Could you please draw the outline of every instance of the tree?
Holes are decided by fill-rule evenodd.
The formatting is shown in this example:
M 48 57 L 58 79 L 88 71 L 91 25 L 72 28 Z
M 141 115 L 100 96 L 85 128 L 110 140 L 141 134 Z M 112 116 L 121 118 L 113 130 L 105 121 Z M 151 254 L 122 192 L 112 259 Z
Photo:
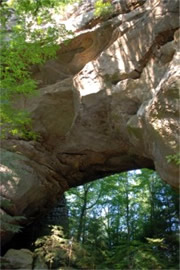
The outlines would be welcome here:
M 10 134 L 16 136 L 21 136 L 27 139 L 36 137 L 32 130 L 30 117 L 26 111 L 18 110 L 12 105 L 14 97 L 18 98 L 21 95 L 31 95 L 36 93 L 37 83 L 32 77 L 32 65 L 41 65 L 49 59 L 56 57 L 56 53 L 59 47 L 59 37 L 61 37 L 62 42 L 66 37 L 68 32 L 65 29 L 64 25 L 58 26 L 52 16 L 53 13 L 58 6 L 69 2 L 71 1 L 60 0 L 41 0 L 37 1 L 33 0 L 24 0 L 20 1 L 16 0 L 10 1 L 2 1 L 0 13 L 1 19 L 1 28 L 0 32 L 1 48 L 0 74 L 1 88 L 1 106 L 0 111 L 1 117 L 2 136 L 4 137 Z M 11 20 L 15 18 L 16 23 L 12 26 Z M 47 23 L 52 23 L 49 27 Z
M 69 212 L 70 224 L 72 224 L 70 235 L 76 235 L 80 231 L 81 236 L 77 239 L 90 256 L 88 260 L 84 254 L 83 260 L 89 268 L 96 269 L 136 269 L 176 269 L 178 260 L 178 244 L 177 240 L 178 224 L 178 197 L 171 187 L 163 182 L 154 171 L 144 169 L 110 176 L 91 183 L 68 192 L 67 199 L 69 202 Z M 86 209 L 93 204 L 92 208 Z
M 101 194 L 101 188 L 97 182 L 96 184 L 97 188 L 99 186 L 98 190 L 95 189 L 95 184 L 93 183 L 88 183 L 90 184 L 86 184 L 81 187 L 72 189 L 70 193 L 68 194 L 71 196 L 71 200 L 74 201 L 73 197 L 77 199 L 73 207 L 72 216 L 76 217 L 77 218 L 78 217 L 77 227 L 76 238 L 78 242 L 85 242 L 85 231 L 86 223 L 87 211 L 91 210 L 97 204 Z

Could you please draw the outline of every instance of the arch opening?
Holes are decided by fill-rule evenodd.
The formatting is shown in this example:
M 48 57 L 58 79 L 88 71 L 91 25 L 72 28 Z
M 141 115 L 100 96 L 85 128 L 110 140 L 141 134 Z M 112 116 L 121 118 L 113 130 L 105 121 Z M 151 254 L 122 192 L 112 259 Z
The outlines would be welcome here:
M 20 235 L 15 237 L 13 241 L 15 248 L 26 248 L 30 248 L 37 256 L 37 250 L 42 251 L 43 247 L 46 246 L 46 253 L 52 256 L 52 265 L 55 269 L 64 265 L 78 269 L 113 269 L 132 269 L 131 267 L 150 269 L 157 267 L 160 269 L 169 269 L 170 265 L 174 267 L 178 262 L 178 239 L 177 235 L 178 231 L 178 197 L 175 191 L 170 186 L 160 179 L 156 172 L 148 169 L 140 169 L 111 175 L 102 178 L 71 189 L 65 193 L 64 208 L 66 212 L 62 219 L 58 215 L 57 209 L 61 203 L 56 206 L 47 217 L 34 225 L 39 232 L 34 238 L 29 237 L 33 230 L 32 226 L 27 229 Z M 50 241 L 52 236 L 57 236 L 57 243 L 56 241 L 47 245 L 46 241 L 40 243 L 43 245 L 36 245 L 38 239 Z M 51 225 L 50 231 L 43 230 L 47 225 Z M 61 232 L 61 226 L 63 226 L 65 234 Z M 49 261 L 45 259 L 46 264 L 50 267 Z M 51 228 L 55 228 L 53 234 Z M 62 241 L 61 245 L 58 241 Z

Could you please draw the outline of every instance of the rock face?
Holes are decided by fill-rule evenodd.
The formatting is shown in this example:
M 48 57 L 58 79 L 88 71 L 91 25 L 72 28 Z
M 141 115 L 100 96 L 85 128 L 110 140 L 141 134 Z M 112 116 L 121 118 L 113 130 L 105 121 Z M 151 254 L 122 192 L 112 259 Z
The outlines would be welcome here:
M 13 269 L 32 270 L 30 269 L 36 270 L 41 269 L 39 270 L 44 270 L 48 269 L 48 267 L 41 257 L 39 257 L 28 249 L 18 249 L 20 250 L 14 249 L 9 249 L 4 256 L 0 258 L 1 262 L 1 269 Z
M 174 187 L 178 188 L 178 168 L 176 164 L 167 162 L 167 156 L 177 154 L 178 150 L 178 120 L 179 116 L 178 99 L 178 92 L 180 81 L 180 75 L 178 69 L 180 55 L 178 51 L 179 33 L 179 21 L 178 0 L 120 0 L 112 2 L 115 10 L 109 17 L 96 19 L 92 16 L 93 8 L 91 1 L 78 8 L 76 5 L 66 21 L 67 26 L 72 25 L 75 36 L 68 45 L 62 45 L 57 53 L 57 59 L 49 61 L 42 67 L 35 70 L 33 76 L 39 83 L 39 95 L 28 99 L 24 97 L 17 101 L 17 106 L 27 109 L 32 115 L 34 130 L 38 132 L 40 136 L 39 141 L 26 141 L 19 138 L 10 138 L 3 142 L 2 161 L 1 172 L 6 181 L 2 181 L 1 193 L 2 199 L 10 199 L 13 204 L 8 210 L 8 214 L 26 216 L 29 223 L 52 206 L 63 193 L 70 188 L 110 174 L 140 168 L 155 168 L 163 180 L 167 182 Z M 7 233 L 4 232 L 4 239 L 7 240 Z
M 5 254 L 3 258 L 5 266 L 5 268 L 2 265 L 2 269 L 29 269 L 28 270 L 32 269 L 33 259 L 33 254 L 30 250 L 26 249 L 14 250 L 16 249 L 9 249 L 6 254 Z
M 57 225 L 62 227 L 65 233 L 66 232 L 68 231 L 68 210 L 66 202 L 66 199 L 64 195 L 63 195 L 53 209 L 49 212 L 47 216 L 45 216 L 45 222 L 50 225 Z

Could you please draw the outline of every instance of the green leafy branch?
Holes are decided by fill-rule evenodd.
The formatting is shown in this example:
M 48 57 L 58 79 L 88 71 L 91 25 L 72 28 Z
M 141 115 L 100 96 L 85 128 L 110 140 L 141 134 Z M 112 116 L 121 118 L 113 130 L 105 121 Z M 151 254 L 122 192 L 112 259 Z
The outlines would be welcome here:
M 172 163 L 170 162 L 177 164 L 175 165 L 180 165 L 180 153 L 176 153 L 178 154 L 170 155 L 166 156 L 167 162 L 170 163 Z
M 63 24 L 58 28 L 53 19 L 49 9 L 58 5 L 58 1 L 52 0 L 37 1 L 29 0 L 18 1 L 14 0 L 7 5 L 7 3 L 3 3 L 0 13 L 2 18 L 1 23 L 0 38 L 1 42 L 0 81 L 1 96 L 0 103 L 1 107 L 0 114 L 1 137 L 5 137 L 9 134 L 19 136 L 28 139 L 34 139 L 38 137 L 32 130 L 32 123 L 29 113 L 23 110 L 17 110 L 13 104 L 14 96 L 16 99 L 21 95 L 33 95 L 36 93 L 37 83 L 32 77 L 32 66 L 37 65 L 41 65 L 48 60 L 56 57 L 56 53 L 59 47 L 59 37 L 66 38 L 67 32 Z M 13 8 L 13 12 L 17 17 L 17 22 L 9 31 L 8 29 L 12 14 L 12 9 L 9 8 Z M 51 26 L 45 27 L 40 27 L 46 23 L 51 22 Z
M 104 3 L 103 0 L 97 0 L 95 3 L 95 11 L 94 13 L 95 17 L 101 17 L 99 16 L 105 17 L 111 14 L 113 10 L 113 7 L 111 3 L 110 2 L 110 1 Z

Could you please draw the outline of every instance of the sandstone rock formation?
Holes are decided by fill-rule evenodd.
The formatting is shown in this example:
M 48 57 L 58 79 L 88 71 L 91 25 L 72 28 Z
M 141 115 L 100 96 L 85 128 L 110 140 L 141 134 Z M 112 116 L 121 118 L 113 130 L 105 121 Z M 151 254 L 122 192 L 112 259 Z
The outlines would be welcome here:
M 34 253 L 27 249 L 18 249 L 20 250 L 13 249 L 9 249 L 4 256 L 0 258 L 1 264 L 1 269 L 16 269 L 29 270 L 31 269 L 36 270 L 41 269 L 45 270 L 49 268 L 48 267 L 41 257 L 38 256 Z
M 178 122 L 179 118 L 178 99 L 178 90 L 180 82 L 179 66 L 179 23 L 178 0 L 120 0 L 112 2 L 114 6 L 114 13 L 107 18 L 93 19 L 93 5 L 85 3 L 78 9 L 75 5 L 75 11 L 70 14 L 66 21 L 67 25 L 72 25 L 75 36 L 68 45 L 61 45 L 57 55 L 57 59 L 49 61 L 42 67 L 35 67 L 33 77 L 39 81 L 39 95 L 28 99 L 24 97 L 17 101 L 16 106 L 27 109 L 32 115 L 34 130 L 38 132 L 41 137 L 36 141 L 26 141 L 19 138 L 10 138 L 2 142 L 2 160 L 1 172 L 6 181 L 2 181 L 1 193 L 2 199 L 10 199 L 13 204 L 8 210 L 8 215 L 22 215 L 27 217 L 27 223 L 31 223 L 40 214 L 47 211 L 64 192 L 70 188 L 101 177 L 115 173 L 140 168 L 155 168 L 163 180 L 167 182 L 174 187 L 178 188 L 178 168 L 176 164 L 167 162 L 167 156 L 176 154 L 178 150 Z M 4 232 L 4 239 L 7 240 L 7 233 Z M 83 8 L 87 9 L 87 13 L 82 13 Z
M 5 255 L 4 255 L 3 259 L 3 263 L 4 263 L 6 267 L 2 269 L 32 269 L 33 259 L 33 254 L 30 250 L 26 249 L 14 250 L 16 249 L 9 249 Z

